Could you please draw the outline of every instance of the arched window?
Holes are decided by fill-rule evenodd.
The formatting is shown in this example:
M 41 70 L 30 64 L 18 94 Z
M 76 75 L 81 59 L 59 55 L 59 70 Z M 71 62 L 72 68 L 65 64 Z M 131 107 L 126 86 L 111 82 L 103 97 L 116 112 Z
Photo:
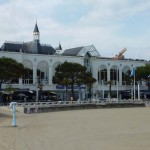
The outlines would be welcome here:
M 49 71 L 48 64 L 45 62 L 43 61 L 39 63 L 37 67 L 37 82 L 40 84 L 48 84 L 49 77 L 48 76 L 48 69 Z
M 98 80 L 99 84 L 106 84 L 107 80 L 107 69 L 105 65 L 104 65 L 100 66 L 100 67 L 98 71 Z
M 130 78 L 128 73 L 130 70 L 131 69 L 127 66 L 124 66 L 122 70 L 122 84 L 125 85 L 130 85 L 131 84 L 129 80 Z
M 117 66 L 112 66 L 112 68 L 110 70 L 110 80 L 114 82 L 112 83 L 116 85 L 119 80 L 119 70 Z
M 26 69 L 25 73 L 22 78 L 23 84 L 33 84 L 33 66 L 31 62 L 27 60 L 26 59 L 23 63 L 23 64 Z

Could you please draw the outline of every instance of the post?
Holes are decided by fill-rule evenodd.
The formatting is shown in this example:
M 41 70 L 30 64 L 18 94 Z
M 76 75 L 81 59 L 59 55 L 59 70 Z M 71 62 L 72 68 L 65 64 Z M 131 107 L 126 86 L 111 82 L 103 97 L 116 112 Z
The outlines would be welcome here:
M 133 99 L 134 101 L 136 97 L 135 96 L 135 68 L 133 67 L 131 71 L 130 77 L 133 76 L 134 76 L 134 92 Z
M 104 80 L 102 80 L 102 97 L 104 100 Z
M 135 96 L 136 93 L 135 93 L 135 72 L 134 72 L 134 100 L 137 98 Z M 135 70 L 134 70 L 135 71 Z
M 11 108 L 13 113 L 12 124 L 13 127 L 17 127 L 16 122 L 16 108 L 17 102 L 11 102 L 10 105 Z
M 81 98 L 81 92 L 80 94 L 81 89 L 79 88 L 82 86 L 78 86 L 78 99 L 80 102 Z
M 39 92 L 38 88 L 37 86 L 36 93 L 36 102 L 38 102 Z
M 138 100 L 140 100 L 140 83 L 138 81 Z
M 117 101 L 118 99 L 118 67 L 117 69 Z

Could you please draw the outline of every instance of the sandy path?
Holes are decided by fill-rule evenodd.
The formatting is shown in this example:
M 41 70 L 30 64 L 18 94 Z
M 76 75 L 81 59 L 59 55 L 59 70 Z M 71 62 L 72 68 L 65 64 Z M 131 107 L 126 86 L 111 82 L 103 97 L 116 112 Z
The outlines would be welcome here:
M 131 108 L 111 109 L 83 110 L 69 111 L 55 112 L 39 114 L 29 115 L 25 115 L 17 114 L 17 123 L 18 127 L 11 127 L 11 117 L 0 123 L 0 150 L 150 150 L 150 107 L 145 108 Z

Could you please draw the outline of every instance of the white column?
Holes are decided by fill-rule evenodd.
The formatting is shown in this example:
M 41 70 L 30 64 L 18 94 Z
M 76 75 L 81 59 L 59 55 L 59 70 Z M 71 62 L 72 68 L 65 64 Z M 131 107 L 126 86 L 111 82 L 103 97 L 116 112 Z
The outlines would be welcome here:
M 102 79 L 102 98 L 104 98 L 104 81 Z
M 22 78 L 19 78 L 19 87 L 23 88 L 21 87 L 23 87 L 22 81 Z
M 37 66 L 33 66 L 33 84 L 37 84 Z
M 110 81 L 110 68 L 108 68 L 107 71 L 107 81 Z
M 50 86 L 51 84 L 52 86 L 52 83 L 53 71 L 51 66 L 49 66 L 48 81 Z
M 36 102 L 38 102 L 39 94 L 39 89 L 40 88 L 36 87 Z
M 119 85 L 122 86 L 122 71 L 123 70 L 119 69 Z

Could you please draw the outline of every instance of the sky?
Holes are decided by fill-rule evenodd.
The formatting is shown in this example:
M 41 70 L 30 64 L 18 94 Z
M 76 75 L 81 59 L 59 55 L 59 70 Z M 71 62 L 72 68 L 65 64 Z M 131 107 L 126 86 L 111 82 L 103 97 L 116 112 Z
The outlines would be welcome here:
M 33 31 L 36 21 L 38 25 L 40 33 L 40 42 L 44 44 L 51 44 L 54 48 L 58 46 L 60 41 L 63 49 L 91 45 L 93 44 L 99 52 L 102 57 L 113 57 L 121 51 L 122 49 L 127 48 L 127 50 L 124 54 L 126 58 L 141 59 L 150 60 L 150 0 L 0 0 L 0 45 L 7 41 L 27 42 L 33 40 Z

